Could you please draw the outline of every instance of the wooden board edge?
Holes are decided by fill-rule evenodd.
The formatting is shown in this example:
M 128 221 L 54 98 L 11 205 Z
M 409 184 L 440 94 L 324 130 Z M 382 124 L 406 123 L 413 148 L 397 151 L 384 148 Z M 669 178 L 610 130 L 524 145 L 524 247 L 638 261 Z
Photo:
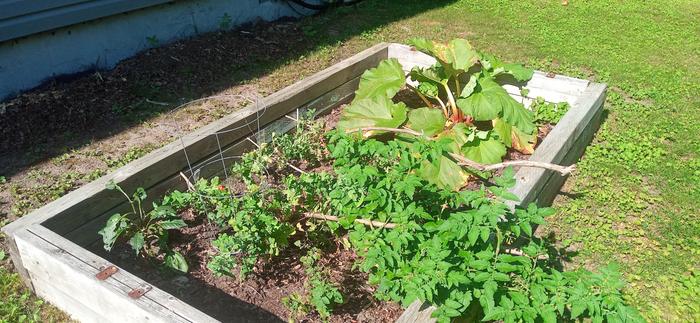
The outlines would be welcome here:
M 586 128 L 599 126 L 594 119 L 602 111 L 605 98 L 606 84 L 592 83 L 583 95 L 548 135 L 529 159 L 537 161 L 560 164 L 576 143 L 578 138 Z M 550 176 L 561 176 L 552 171 L 536 168 L 523 168 L 519 169 L 515 176 L 517 183 L 510 191 L 520 199 L 520 203 L 510 203 L 511 206 L 528 204 L 536 199 L 535 196 Z
M 34 262 L 28 265 L 31 279 L 36 285 L 42 279 L 53 284 L 53 290 L 59 290 L 72 296 L 77 302 L 76 306 L 83 306 L 89 308 L 94 312 L 118 322 L 124 322 L 123 311 L 129 311 L 128 315 L 137 316 L 132 322 L 137 322 L 145 320 L 159 322 L 218 322 L 214 319 L 124 270 L 120 270 L 104 281 L 99 281 L 94 277 L 101 267 L 111 265 L 111 263 L 76 245 L 39 224 L 35 224 L 16 234 L 20 250 L 24 260 Z M 133 288 L 150 285 L 152 289 L 139 299 L 132 299 L 127 295 Z M 79 291 L 68 289 L 84 288 L 88 295 L 79 295 Z M 62 308 L 70 314 L 78 312 L 70 308 Z M 118 308 L 108 314 L 110 307 L 118 304 Z M 57 302 L 48 295 L 47 300 Z M 93 299 L 103 295 L 103 300 Z M 61 280 L 53 275 L 64 276 Z M 45 288 L 37 285 L 36 289 Z M 33 257 L 30 253 L 37 253 Z M 36 278 L 43 275 L 47 277 Z

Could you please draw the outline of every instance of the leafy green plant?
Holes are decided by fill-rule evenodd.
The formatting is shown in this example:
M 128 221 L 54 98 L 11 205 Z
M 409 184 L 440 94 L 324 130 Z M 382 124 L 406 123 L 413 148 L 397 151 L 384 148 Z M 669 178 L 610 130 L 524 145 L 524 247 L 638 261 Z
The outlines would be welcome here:
M 537 97 L 532 103 L 530 107 L 534 114 L 535 123 L 540 124 L 557 124 L 570 108 L 568 102 L 553 103 L 547 102 L 541 97 Z
M 597 273 L 582 270 L 562 273 L 550 267 L 546 261 L 548 244 L 533 235 L 533 225 L 542 224 L 552 210 L 531 205 L 527 208 L 510 211 L 502 201 L 516 198 L 506 191 L 515 183 L 512 169 L 507 169 L 502 177 L 495 179 L 495 186 L 473 191 L 452 191 L 443 189 L 414 172 L 425 161 L 423 156 L 432 153 L 441 156 L 451 143 L 424 139 L 410 142 L 366 140 L 336 132 L 329 142 L 329 149 L 335 158 L 334 170 L 338 177 L 334 185 L 327 187 L 323 195 L 330 203 L 324 211 L 339 215 L 338 223 L 327 224 L 348 230 L 348 236 L 355 251 L 363 257 L 358 266 L 369 274 L 369 282 L 377 285 L 376 295 L 379 299 L 396 301 L 406 306 L 416 300 L 430 302 L 438 308 L 433 314 L 441 321 L 469 314 L 476 304 L 484 314 L 484 320 L 556 322 L 557 318 L 575 319 L 583 315 L 597 321 L 641 321 L 637 312 L 624 304 L 620 295 L 621 279 L 614 266 Z M 358 218 L 390 223 L 392 228 L 372 227 L 357 222 Z M 521 240 L 527 241 L 520 252 L 514 252 L 512 245 Z
M 288 237 L 295 232 L 291 224 L 284 221 L 284 214 L 289 214 L 289 209 L 283 198 L 283 194 L 279 190 L 269 189 L 249 192 L 239 198 L 226 200 L 231 202 L 231 216 L 228 220 L 229 228 L 222 233 L 212 242 L 217 252 L 208 264 L 208 268 L 218 275 L 233 275 L 234 269 L 238 268 L 238 276 L 242 279 L 252 271 L 259 257 L 264 255 L 273 256 L 278 255 L 281 248 L 288 244 Z
M 292 314 L 290 322 L 298 318 L 305 316 L 312 308 L 316 310 L 323 321 L 327 321 L 331 314 L 333 304 L 343 304 L 343 297 L 338 288 L 328 281 L 323 272 L 317 267 L 317 263 L 321 255 L 320 251 L 313 247 L 305 256 L 301 257 L 301 261 L 305 268 L 305 272 L 307 276 L 307 280 L 304 285 L 309 294 L 303 295 L 297 293 L 293 293 L 282 301 Z
M 126 240 L 136 255 L 143 255 L 147 257 L 155 257 L 160 253 L 164 254 L 163 262 L 166 266 L 180 271 L 187 272 L 188 266 L 184 256 L 177 251 L 168 248 L 169 230 L 181 228 L 186 226 L 185 222 L 180 218 L 172 207 L 153 203 L 153 210 L 146 212 L 143 207 L 147 194 L 143 188 L 138 188 L 131 197 L 122 190 L 113 180 L 107 184 L 107 189 L 119 191 L 127 200 L 131 207 L 131 211 L 127 213 L 117 213 L 108 218 L 106 225 L 98 232 L 102 237 L 105 250 L 110 251 L 119 239 Z
M 533 114 L 520 103 L 511 97 L 499 83 L 509 81 L 515 83 L 528 81 L 534 72 L 517 64 L 507 64 L 490 55 L 479 53 L 465 39 L 455 39 L 446 44 L 437 43 L 424 39 L 413 39 L 411 43 L 415 48 L 435 58 L 436 64 L 427 68 L 415 67 L 408 73 L 415 85 L 408 83 L 403 68 L 397 59 L 383 60 L 377 67 L 364 72 L 354 100 L 343 112 L 337 128 L 348 131 L 362 131 L 368 136 L 383 134 L 390 128 L 405 127 L 428 137 L 451 140 L 452 144 L 448 152 L 463 155 L 477 163 L 499 163 L 509 147 L 528 154 L 533 152 L 537 137 Z M 453 179 L 438 184 L 455 190 L 465 186 L 468 176 L 448 154 L 423 165 L 421 172 L 428 178 L 440 177 Z M 395 103 L 391 100 L 404 86 L 420 97 L 425 106 L 410 110 L 403 102 Z

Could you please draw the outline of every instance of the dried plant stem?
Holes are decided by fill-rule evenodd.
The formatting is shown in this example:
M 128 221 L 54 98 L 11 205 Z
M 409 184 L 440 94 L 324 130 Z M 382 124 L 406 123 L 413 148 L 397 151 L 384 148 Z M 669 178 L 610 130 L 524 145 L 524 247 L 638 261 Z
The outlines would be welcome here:
M 396 223 L 388 223 L 363 219 L 355 219 L 354 222 L 369 226 L 375 228 L 385 228 L 390 229 L 396 227 Z M 327 215 L 318 213 L 308 212 L 304 214 L 306 217 L 324 220 L 329 221 L 335 221 L 336 223 L 340 219 L 336 216 Z
M 483 171 L 487 171 L 501 169 L 511 166 L 530 167 L 546 169 L 560 173 L 563 177 L 571 173 L 575 170 L 575 165 L 565 166 L 558 165 L 549 163 L 525 160 L 510 161 L 494 164 L 487 165 L 478 163 L 458 154 L 450 153 L 450 156 L 458 161 L 458 165 L 471 167 L 472 168 Z
M 468 167 L 483 171 L 488 171 L 506 168 L 510 166 L 531 167 L 551 170 L 559 173 L 563 176 L 570 174 L 575 170 L 575 165 L 563 166 L 549 163 L 525 160 L 513 161 L 509 161 L 490 165 L 482 164 L 455 153 L 450 153 L 450 156 L 456 160 L 459 165 Z M 398 133 L 403 133 L 423 137 L 429 140 L 432 139 L 421 133 L 410 129 L 402 128 L 370 127 L 361 128 L 348 130 L 348 132 L 367 131 L 384 131 Z
M 187 177 L 184 173 L 180 172 L 180 175 L 184 180 L 187 186 L 188 190 L 193 191 L 193 192 L 196 190 L 195 187 Z

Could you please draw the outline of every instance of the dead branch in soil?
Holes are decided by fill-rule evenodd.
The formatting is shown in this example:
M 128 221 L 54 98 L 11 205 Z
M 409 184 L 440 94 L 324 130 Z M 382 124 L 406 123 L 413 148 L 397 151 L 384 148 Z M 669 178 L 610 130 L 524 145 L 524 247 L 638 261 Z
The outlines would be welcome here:
M 389 223 L 377 221 L 368 220 L 364 219 L 355 219 L 354 222 L 369 226 L 375 228 L 389 228 L 387 229 L 395 228 L 397 225 L 394 223 Z M 339 218 L 336 216 L 327 215 L 318 213 L 308 212 L 304 213 L 305 217 L 320 219 L 322 220 L 338 222 Z
M 196 190 L 195 187 L 187 177 L 184 173 L 180 172 L 180 175 L 184 180 L 189 190 L 193 192 Z
M 398 225 L 395 223 L 374 221 L 363 219 L 355 219 L 354 222 L 369 226 L 373 228 L 384 228 L 391 229 L 396 227 Z M 319 213 L 308 212 L 303 215 L 308 218 L 313 218 L 322 220 L 338 222 L 339 218 L 336 216 L 327 215 Z M 503 250 L 505 253 L 517 256 L 525 256 L 524 252 L 518 249 L 512 248 L 507 248 Z M 540 255 L 536 258 L 539 260 L 547 260 L 549 256 L 545 255 Z
M 482 164 L 455 153 L 450 153 L 451 157 L 458 161 L 459 165 L 468 167 L 483 171 L 488 171 L 506 168 L 511 166 L 530 167 L 546 169 L 560 173 L 563 177 L 571 173 L 576 169 L 575 165 L 565 166 L 549 163 L 525 160 L 510 161 L 494 164 Z M 425 138 L 425 139 L 432 140 L 432 138 L 426 136 L 422 133 L 410 129 L 402 128 L 374 127 L 362 127 L 364 128 L 350 129 L 346 132 L 356 132 L 360 131 L 364 132 L 371 131 L 382 131 L 408 134 Z

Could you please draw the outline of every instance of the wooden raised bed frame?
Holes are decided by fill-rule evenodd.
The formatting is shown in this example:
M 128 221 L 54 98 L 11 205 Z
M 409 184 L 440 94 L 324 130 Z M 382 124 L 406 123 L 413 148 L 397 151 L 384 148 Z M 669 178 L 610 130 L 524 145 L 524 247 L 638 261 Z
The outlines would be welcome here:
M 376 66 L 382 59 L 396 57 L 407 71 L 417 65 L 425 66 L 433 64 L 432 58 L 403 45 L 382 43 L 368 49 L 269 96 L 256 106 L 249 106 L 197 130 L 61 198 L 2 228 L 8 239 L 12 259 L 23 280 L 35 293 L 68 313 L 77 320 L 88 322 L 208 322 L 217 320 L 209 315 L 122 269 L 104 280 L 97 280 L 96 274 L 111 263 L 87 249 L 100 241 L 97 233 L 110 215 L 127 207 L 121 194 L 105 189 L 106 182 L 113 180 L 128 192 L 143 186 L 152 198 L 158 198 L 171 189 L 184 189 L 184 182 L 178 177 L 181 171 L 189 175 L 188 158 L 194 164 L 203 165 L 220 157 L 218 143 L 223 147 L 223 157 L 238 155 L 255 147 L 252 141 L 264 142 L 271 132 L 288 132 L 294 125 L 293 118 L 301 111 L 312 108 L 321 113 L 351 100 L 363 71 Z M 528 101 L 539 96 L 550 102 L 568 101 L 572 107 L 534 152 L 530 160 L 569 165 L 578 160 L 600 124 L 606 85 L 562 76 L 548 77 L 545 73 L 537 72 L 527 84 L 529 98 L 522 98 L 516 86 L 505 86 L 512 96 Z M 541 205 L 550 204 L 566 178 L 547 170 L 535 168 L 521 168 L 516 175 L 517 184 L 511 191 L 521 198 L 521 204 L 536 202 Z M 399 318 L 400 322 L 430 322 L 431 307 L 415 303 Z M 140 288 L 148 291 L 141 297 L 132 299 L 128 293 Z M 258 134 L 246 126 L 257 119 L 262 129 Z M 201 177 L 214 176 L 214 168 L 203 167 Z

